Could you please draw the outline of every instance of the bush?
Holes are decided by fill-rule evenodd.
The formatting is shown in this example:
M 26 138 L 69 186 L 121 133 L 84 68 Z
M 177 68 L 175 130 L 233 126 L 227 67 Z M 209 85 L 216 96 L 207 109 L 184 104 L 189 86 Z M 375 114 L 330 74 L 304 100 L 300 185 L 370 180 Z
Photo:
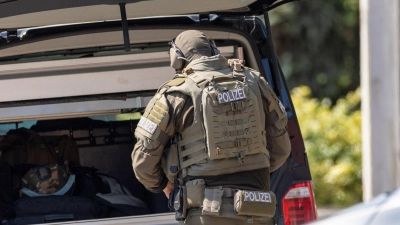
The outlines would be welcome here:
M 351 92 L 344 97 L 338 100 L 333 107 L 329 99 L 318 100 L 310 97 L 312 92 L 308 86 L 302 86 L 293 89 L 292 94 L 293 102 L 295 106 L 306 148 L 309 161 L 317 204 L 322 205 L 347 206 L 362 201 L 361 147 L 361 123 L 360 100 L 360 89 L 358 88 L 355 92 Z
M 306 1 L 298 1 L 286 4 L 270 11 L 270 19 L 272 26 L 272 33 L 276 50 L 282 64 L 282 69 L 289 87 L 291 89 L 301 84 L 309 86 L 313 92 L 313 96 L 321 99 L 327 96 L 331 98 L 333 102 L 344 96 L 350 91 L 355 91 L 360 84 L 360 71 L 359 67 L 360 63 L 359 12 L 359 0 L 330 0 L 326 1 L 316 0 L 310 0 Z

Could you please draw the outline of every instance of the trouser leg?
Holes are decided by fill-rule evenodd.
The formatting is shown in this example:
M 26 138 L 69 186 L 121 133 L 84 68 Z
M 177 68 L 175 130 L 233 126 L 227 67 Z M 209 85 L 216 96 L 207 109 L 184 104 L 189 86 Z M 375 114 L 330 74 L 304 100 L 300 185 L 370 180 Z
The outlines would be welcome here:
M 268 221 L 263 222 L 259 221 L 254 221 L 251 223 L 246 222 L 248 221 L 243 220 L 224 218 L 220 217 L 202 216 L 193 216 L 191 217 L 186 219 L 184 223 L 180 223 L 180 224 L 189 225 L 236 225 L 272 225 L 272 221 Z

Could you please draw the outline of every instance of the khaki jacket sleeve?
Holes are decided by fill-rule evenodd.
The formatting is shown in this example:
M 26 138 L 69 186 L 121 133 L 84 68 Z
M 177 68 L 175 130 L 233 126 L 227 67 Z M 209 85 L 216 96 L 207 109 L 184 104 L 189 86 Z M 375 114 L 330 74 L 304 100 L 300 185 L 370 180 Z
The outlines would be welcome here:
M 266 117 L 266 126 L 265 124 L 267 143 L 267 148 L 270 154 L 270 172 L 271 172 L 279 168 L 285 161 L 288 157 L 291 151 L 291 146 L 289 136 L 287 130 L 287 122 L 288 118 L 284 107 L 281 102 L 264 78 L 261 77 L 259 85 L 261 92 L 263 102 L 263 106 Z
M 161 160 L 163 156 L 164 147 L 168 142 L 171 137 L 173 137 L 176 131 L 176 116 L 181 114 L 182 105 L 184 102 L 179 93 L 174 93 L 176 94 L 162 95 L 157 94 L 150 102 L 147 106 L 144 113 L 141 118 L 135 131 L 135 137 L 137 138 L 137 142 L 135 145 L 131 156 L 133 169 L 136 177 L 148 190 L 158 193 L 162 191 L 167 183 L 167 180 L 161 166 Z

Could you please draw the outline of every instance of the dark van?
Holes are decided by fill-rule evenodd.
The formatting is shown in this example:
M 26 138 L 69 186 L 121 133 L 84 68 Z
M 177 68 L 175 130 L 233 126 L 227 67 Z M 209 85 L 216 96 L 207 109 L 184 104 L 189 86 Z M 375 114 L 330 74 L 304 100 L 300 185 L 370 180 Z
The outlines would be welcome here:
M 167 53 L 171 39 L 184 30 L 191 29 L 201 30 L 215 41 L 222 54 L 227 58 L 237 58 L 245 60 L 245 65 L 261 72 L 284 105 L 289 118 L 288 127 L 291 141 L 292 153 L 283 166 L 271 174 L 271 190 L 276 193 L 278 205 L 274 221 L 279 225 L 300 225 L 317 219 L 316 209 L 307 157 L 294 106 L 274 49 L 268 15 L 268 11 L 289 1 L 282 0 L 202 0 L 125 0 L 118 1 L 104 0 L 62 0 L 58 1 L 42 0 L 0 0 L 0 140 L 5 141 L 12 132 L 23 129 L 41 137 L 45 149 L 49 149 L 49 137 L 65 137 L 74 143 L 72 152 L 77 152 L 77 163 L 90 171 L 78 171 L 75 175 L 75 192 L 79 186 L 82 192 L 86 191 L 108 195 L 103 189 L 104 180 L 108 180 L 108 192 L 114 187 L 131 200 L 120 204 L 109 202 L 108 212 L 117 205 L 124 205 L 128 208 L 142 209 L 130 214 L 119 209 L 108 216 L 88 217 L 76 216 L 78 209 L 69 213 L 50 213 L 34 223 L 119 224 L 177 224 L 167 205 L 167 200 L 163 194 L 151 194 L 136 179 L 132 170 L 130 154 L 135 143 L 133 133 L 143 110 L 160 85 L 171 78 L 175 72 L 169 65 L 169 57 Z M 5 223 L 25 224 L 23 218 L 31 216 L 20 201 L 25 193 L 13 189 L 20 195 L 9 198 L 0 195 L 0 215 Z M 7 162 L 14 173 L 5 171 L 4 159 L 10 150 L 2 149 L 0 141 L 0 158 L 3 163 L 0 175 L 8 178 L 0 187 L 8 190 L 14 183 L 10 178 L 23 169 L 15 172 L 15 164 Z M 43 150 L 35 157 L 47 157 L 60 144 L 57 140 L 50 151 Z M 7 141 L 8 148 L 16 149 L 23 141 Z M 82 201 L 79 210 L 93 210 L 94 206 Z M 59 207 L 63 199 L 53 200 L 50 209 Z M 92 185 L 80 187 L 77 179 L 88 181 Z M 94 177 L 103 181 L 96 184 Z

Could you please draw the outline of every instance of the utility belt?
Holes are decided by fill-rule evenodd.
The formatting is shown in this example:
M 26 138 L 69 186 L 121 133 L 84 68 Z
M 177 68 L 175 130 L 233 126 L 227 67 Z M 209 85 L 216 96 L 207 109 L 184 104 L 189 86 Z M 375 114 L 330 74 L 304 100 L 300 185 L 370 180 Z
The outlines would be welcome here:
M 269 192 L 249 190 L 243 190 L 228 188 L 221 186 L 211 187 L 207 187 L 203 179 L 198 179 L 186 182 L 186 184 L 180 179 L 176 179 L 175 184 L 174 191 L 172 191 L 169 200 L 169 206 L 175 213 L 175 218 L 180 221 L 185 220 L 189 209 L 202 209 L 201 214 L 203 215 L 219 217 L 227 217 L 241 219 L 247 219 L 251 218 L 264 220 L 267 218 L 271 218 L 274 216 L 276 208 L 276 198 L 274 192 Z

